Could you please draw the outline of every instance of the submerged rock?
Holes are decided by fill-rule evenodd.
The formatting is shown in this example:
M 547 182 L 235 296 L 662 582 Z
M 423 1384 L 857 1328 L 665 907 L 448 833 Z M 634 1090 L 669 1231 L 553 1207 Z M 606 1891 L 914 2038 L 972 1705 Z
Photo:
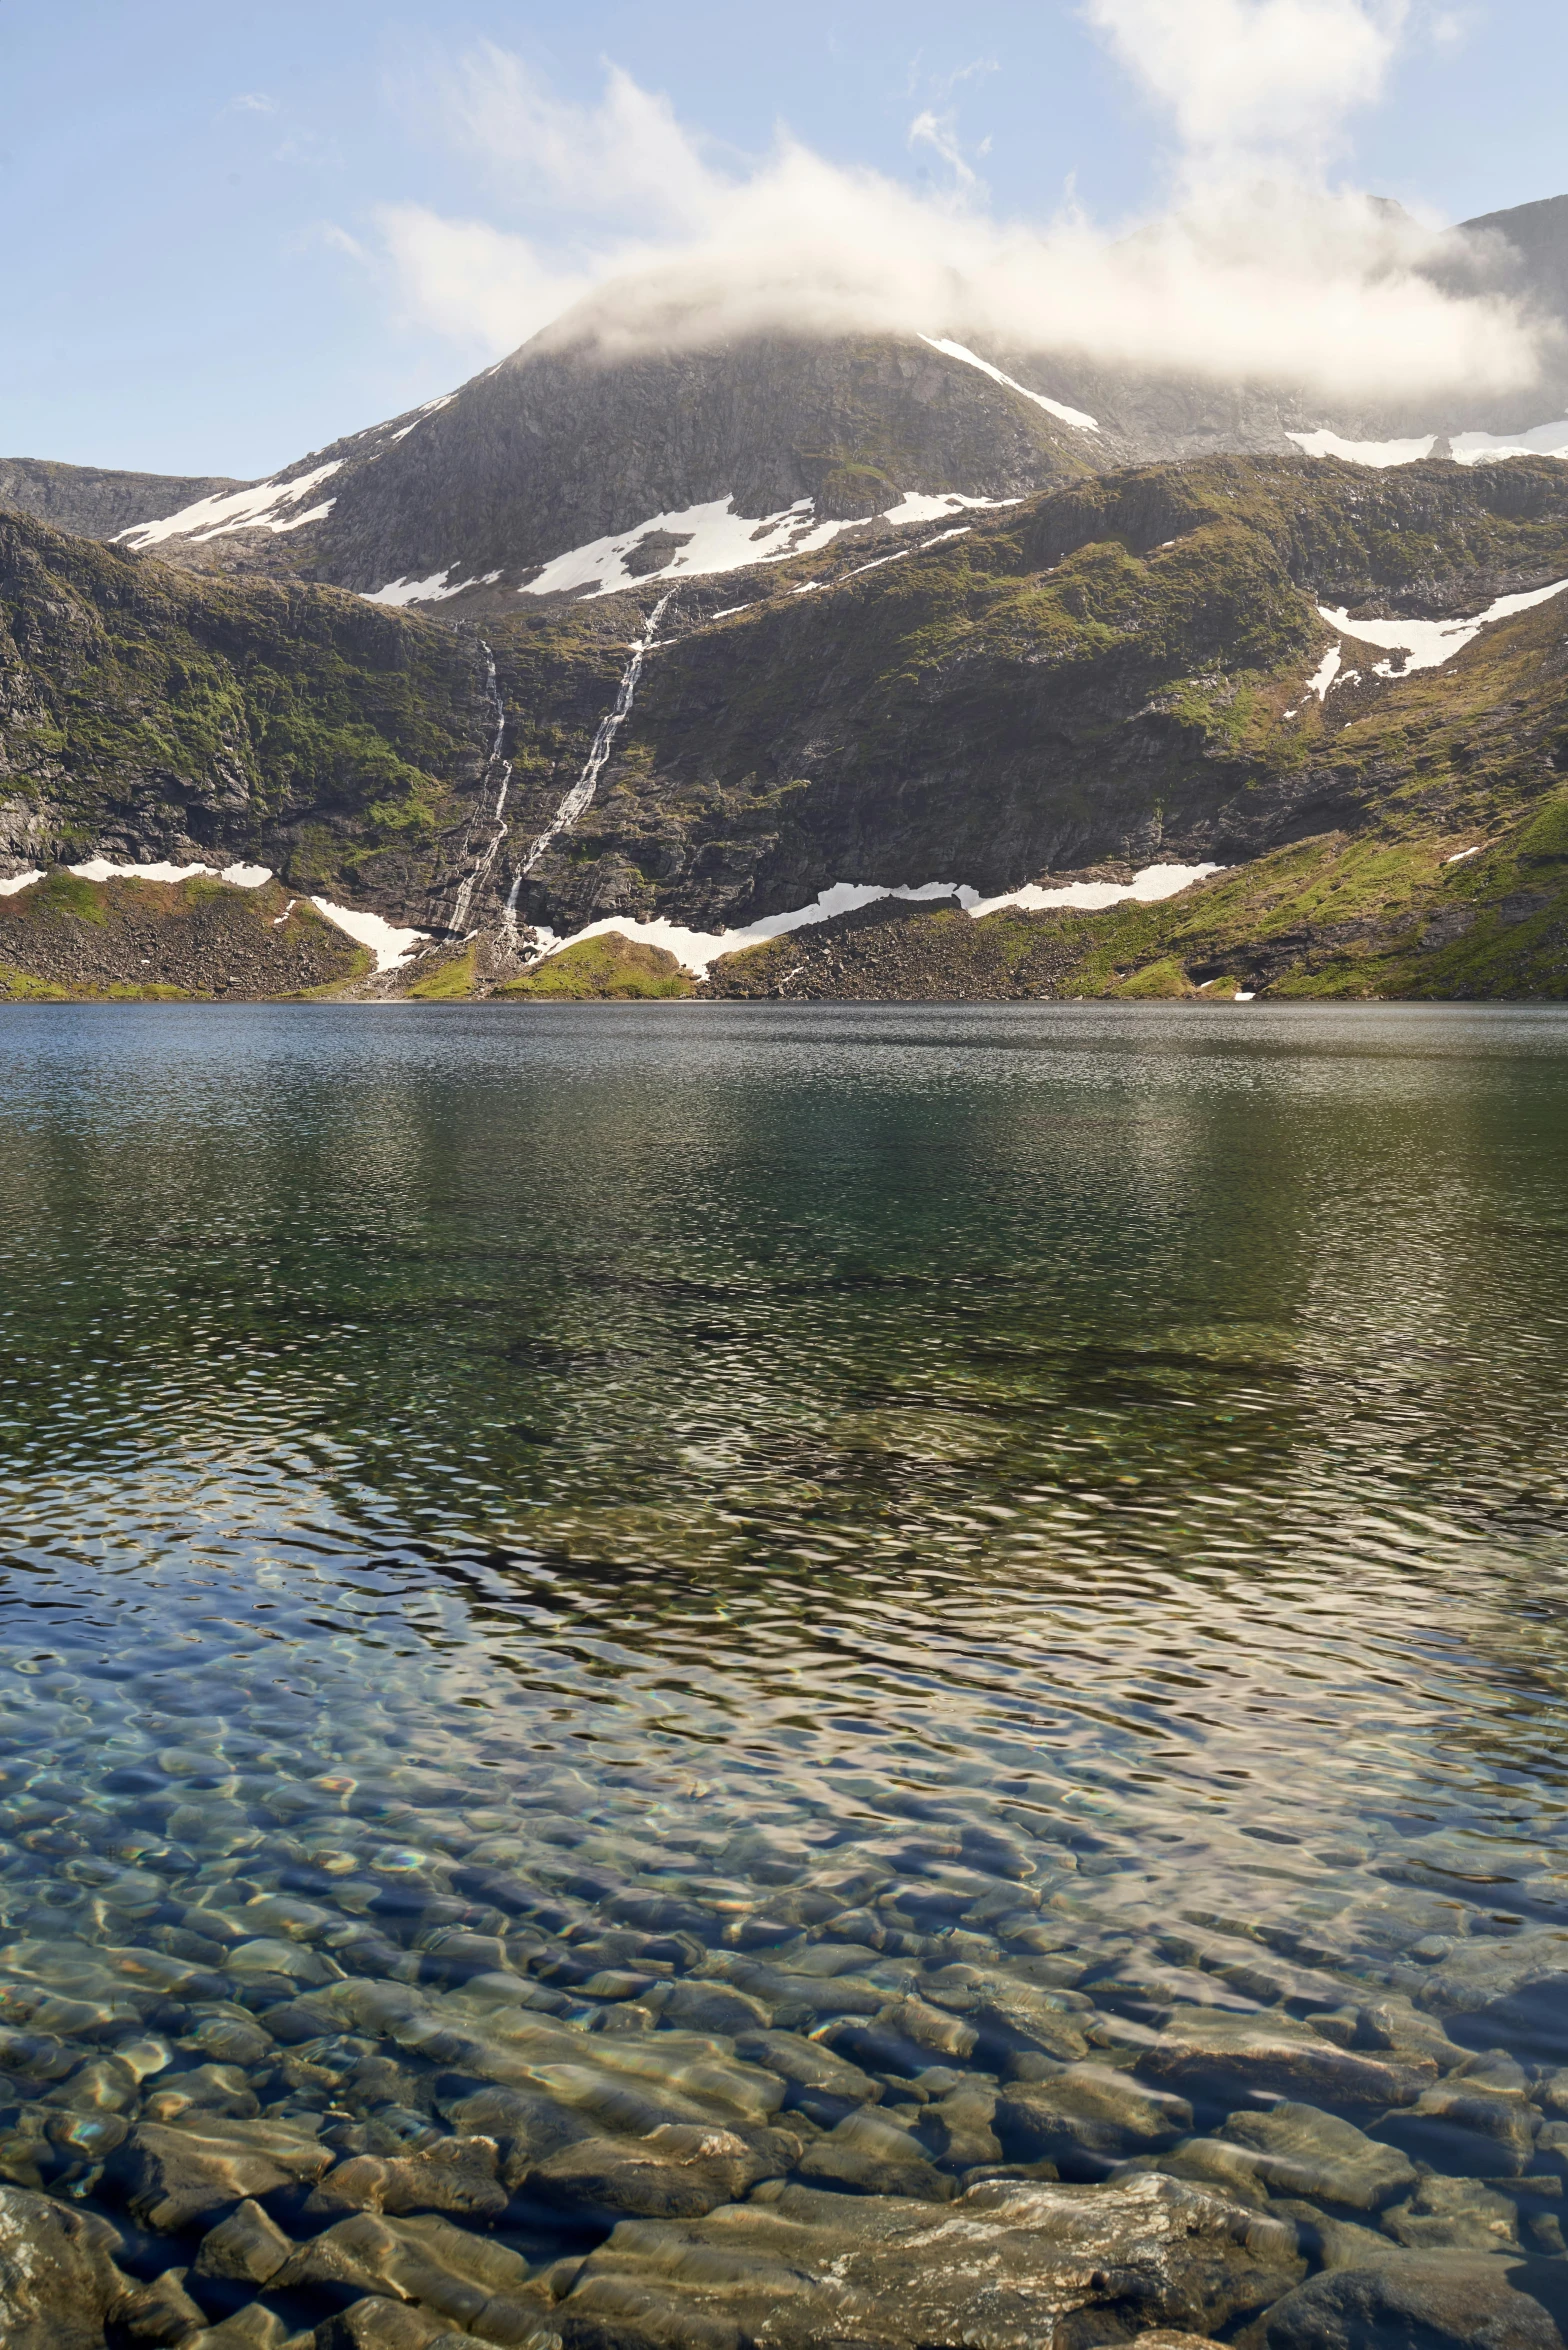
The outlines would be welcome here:
M 1469 1938 L 1456 1944 L 1419 1987 L 1419 2003 L 1453 2027 L 1453 2035 L 1484 2047 L 1517 2048 L 1530 2057 L 1568 2064 L 1568 1933 L 1541 1931 L 1506 1937 Z
M 0 2341 L 6 2350 L 102 2350 L 107 2313 L 126 2295 L 130 2286 L 113 2261 L 119 2241 L 106 2223 L 41 2196 L 11 2186 L 0 2186 Z
M 404 2156 L 389 2159 L 360 2154 L 336 2165 L 315 2188 L 304 2206 L 305 2220 L 318 2224 L 358 2210 L 398 2215 L 425 2211 L 442 2212 L 477 2219 L 497 2216 L 508 2206 L 508 2191 L 499 2178 L 499 2151 L 496 2139 L 475 2133 L 439 2139 Z
M 449 2328 L 444 2320 L 410 2305 L 371 2295 L 357 2301 L 316 2328 L 313 2340 L 315 2350 L 463 2350 L 470 2337 Z
M 1149 2177 L 1101 2190 L 1010 2182 L 985 2183 L 944 2208 L 894 2199 L 860 2201 L 790 2186 L 769 2202 L 727 2207 L 686 2227 L 627 2222 L 585 2264 L 554 2319 L 567 2350 L 691 2350 L 694 2344 L 762 2343 L 776 2350 L 908 2350 L 939 2343 L 947 2350 L 1038 2350 L 1078 2313 L 1092 2310 L 1108 2335 L 1162 2324 L 1207 2333 L 1275 2302 L 1303 2272 L 1290 2230 L 1168 2180 Z
M 1382 2229 L 1402 2246 L 1415 2249 L 1461 2249 L 1488 2252 L 1519 2249 L 1518 2208 L 1513 2200 L 1473 2179 L 1448 2178 L 1436 2175 L 1423 2179 L 1415 2193 L 1383 2215 Z
M 1425 2092 L 1410 2110 L 1388 2117 L 1381 2134 L 1413 2158 L 1441 2170 L 1484 2176 L 1519 2176 L 1529 2167 L 1542 2117 L 1519 2093 L 1497 2095 L 1483 2082 L 1451 2079 Z
M 994 2127 L 1008 2157 L 1028 2162 L 1047 2159 L 1072 2176 L 1097 2177 L 1128 2156 L 1168 2146 L 1193 2126 L 1191 2105 L 1168 2092 L 1148 2087 L 1111 2066 L 1085 2063 L 1064 2068 L 1046 2080 L 1007 2089 L 997 2102 Z
M 546 2290 L 529 2282 L 527 2261 L 506 2246 L 460 2229 L 438 2217 L 384 2218 L 363 2214 L 341 2221 L 310 2243 L 300 2247 L 270 2282 L 274 2293 L 314 2289 L 340 2297 L 349 2292 L 413 2303 L 456 2328 L 502 2344 L 526 2344 L 551 2305 Z
M 1427 2350 L 1563 2350 L 1564 2336 L 1552 2309 L 1562 2307 L 1558 2279 L 1545 2273 L 1555 2263 L 1519 2263 L 1482 2255 L 1404 2252 L 1366 2268 L 1340 2269 L 1314 2277 L 1281 2299 L 1255 2331 L 1260 2350 L 1362 2350 L 1385 2342 Z
M 635 2215 L 662 2218 L 702 2217 L 719 2206 L 738 2199 L 761 2178 L 778 2174 L 778 2166 L 742 2139 L 726 2132 L 689 2125 L 668 2125 L 645 2139 L 592 2137 L 553 2153 L 526 2174 L 525 2189 L 590 2224 L 614 2225 L 620 2218 Z
M 877 2113 L 865 2109 L 852 2113 L 808 2149 L 797 2166 L 800 2177 L 820 2186 L 838 2188 L 857 2195 L 910 2198 L 931 2202 L 944 2201 L 954 2193 L 953 2180 L 933 2166 L 924 2147 L 908 2131 Z
M 285 2264 L 295 2248 L 292 2242 L 255 2201 L 246 2200 L 204 2237 L 193 2265 L 194 2273 L 201 2278 L 246 2283 L 259 2288 Z
M 282 2124 L 202 2115 L 190 2121 L 140 2125 L 110 2159 L 110 2171 L 125 2193 L 134 2216 L 159 2232 L 176 2232 L 247 2199 L 262 2200 L 283 2188 L 314 2183 L 332 2162 L 332 2150 L 304 2133 Z
M 112 2308 L 110 2317 L 116 2336 L 134 2350 L 160 2350 L 163 2345 L 182 2346 L 204 2326 L 204 2313 L 184 2287 L 185 2270 L 173 2268 L 162 2273 L 150 2283 L 130 2289 Z
M 1349 2122 L 1313 2106 L 1283 2101 L 1267 2113 L 1234 2113 L 1222 2126 L 1219 2136 L 1253 2153 L 1257 2174 L 1272 2192 L 1347 2206 L 1360 2211 L 1377 2211 L 1415 2183 L 1416 2174 L 1410 2162 L 1398 2150 L 1371 2139 Z
M 1305 2022 L 1279 2012 L 1242 2016 L 1209 2010 L 1177 2010 L 1141 2056 L 1139 2070 L 1205 2102 L 1233 2107 L 1252 2097 L 1283 2097 L 1332 2109 L 1370 2110 L 1412 2104 L 1438 2071 L 1432 2058 L 1394 2058 L 1341 2047 Z

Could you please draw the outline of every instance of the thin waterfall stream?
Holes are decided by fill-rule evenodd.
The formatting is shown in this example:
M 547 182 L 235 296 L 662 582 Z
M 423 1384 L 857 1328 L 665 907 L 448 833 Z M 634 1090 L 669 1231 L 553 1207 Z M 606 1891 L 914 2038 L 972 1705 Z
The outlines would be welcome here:
M 484 787 L 497 780 L 493 817 L 494 830 L 488 843 L 459 886 L 453 904 L 451 929 L 461 935 L 476 886 L 488 873 L 509 830 L 503 816 L 512 773 L 512 763 L 501 757 L 506 722 L 505 709 L 499 686 L 493 648 L 482 638 L 480 642 L 487 664 L 487 689 L 495 719 L 495 732 L 484 778 Z
M 560 802 L 548 825 L 533 843 L 514 877 L 502 917 L 507 936 L 515 937 L 517 904 L 522 884 L 557 837 L 576 822 L 591 804 L 617 735 L 632 710 L 646 653 L 657 643 L 657 629 L 673 597 L 673 591 L 656 602 L 643 635 L 633 641 L 630 659 L 622 676 L 615 704 L 600 724 L 581 775 Z

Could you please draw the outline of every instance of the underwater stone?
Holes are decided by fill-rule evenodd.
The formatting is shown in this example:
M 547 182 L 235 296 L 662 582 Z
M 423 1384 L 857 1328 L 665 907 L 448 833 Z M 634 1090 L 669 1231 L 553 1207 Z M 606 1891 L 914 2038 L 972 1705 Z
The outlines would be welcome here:
M 102 2350 L 106 2314 L 130 2289 L 114 2262 L 119 2239 L 104 2221 L 14 2186 L 0 2186 L 0 2336 L 7 2350 Z
M 1477 2044 L 1516 2048 L 1540 2060 L 1568 2064 L 1568 1937 L 1559 1932 L 1542 1931 L 1510 1936 L 1465 1939 L 1425 1977 L 1416 1994 L 1420 2006 L 1458 2026 L 1464 2038 L 1476 2037 Z
M 1120 2338 L 1161 2323 L 1207 2334 L 1272 2304 L 1303 2273 L 1290 2230 L 1174 2182 L 1150 2177 L 1102 2191 L 1010 2181 L 988 2182 L 943 2205 L 786 2188 L 772 2201 L 726 2206 L 699 2223 L 625 2223 L 585 2264 L 554 2318 L 567 2350 L 693 2350 L 693 2346 L 765 2340 L 771 2350 L 908 2350 L 938 2342 L 947 2350 L 1037 2350 L 1040 2344 L 1077 2338 L 1070 2321 L 1092 2312 L 1090 2339 Z
M 131 2212 L 147 2226 L 164 2233 L 175 2232 L 248 2198 L 261 2200 L 285 2187 L 314 2183 L 332 2162 L 331 2149 L 285 2124 L 203 2115 L 191 2121 L 139 2125 L 110 2159 L 110 2172 L 126 2191 Z
M 1093 2064 L 1066 2067 L 1047 2080 L 1007 2088 L 998 2101 L 994 2129 L 1009 2157 L 1029 2161 L 1048 2160 L 1080 2176 L 1100 2176 L 1112 2163 L 1138 2153 L 1168 2146 L 1192 2126 L 1192 2108 L 1179 2097 L 1148 2087 L 1112 2067 Z
M 1340 2204 L 1361 2211 L 1376 2211 L 1415 2183 L 1415 2173 L 1408 2160 L 1394 2148 L 1374 2141 L 1352 2124 L 1312 2106 L 1283 2101 L 1267 2113 L 1236 2113 L 1227 2118 L 1218 2135 L 1256 2153 L 1256 2173 L 1273 2192 Z
M 341 2221 L 311 2243 L 301 2246 L 271 2281 L 275 2293 L 304 2289 L 377 2294 L 419 2305 L 460 2329 L 501 2344 L 524 2344 L 551 2306 L 545 2289 L 529 2284 L 526 2261 L 506 2246 L 463 2231 L 434 2216 L 394 2219 L 362 2214 Z
M 579 2141 L 549 2156 L 528 2172 L 524 2184 L 528 2192 L 608 2226 L 627 2216 L 666 2218 L 699 2217 L 744 2195 L 760 2178 L 779 2174 L 774 2164 L 747 2142 L 728 2132 L 689 2125 L 666 2125 L 643 2139 L 595 2137 Z
M 110 2310 L 110 2321 L 117 2335 L 133 2350 L 176 2350 L 201 2330 L 205 2323 L 203 2312 L 184 2288 L 185 2269 L 170 2269 L 148 2284 L 133 2288 Z
M 773 2030 L 745 2034 L 736 2038 L 736 2054 L 745 2062 L 772 2072 L 796 2087 L 823 2092 L 853 2103 L 875 2103 L 883 2094 L 883 2084 L 820 2043 L 794 2033 Z
M 449 2328 L 444 2321 L 412 2306 L 377 2295 L 361 2299 L 315 2328 L 314 2350 L 463 2350 L 470 2338 Z
M 957 2171 L 1002 2163 L 1004 2153 L 992 2127 L 997 2100 L 995 2094 L 978 2083 L 955 2088 L 931 2103 L 918 2124 L 921 2139 L 932 2147 L 938 2159 Z
M 955 2192 L 952 2179 L 933 2167 L 925 2148 L 899 2124 L 863 2109 L 847 2116 L 827 2135 L 808 2148 L 797 2167 L 801 2178 L 820 2186 L 843 2189 L 860 2196 L 910 2198 L 930 2202 L 945 2201 Z
M 1260 2350 L 1363 2350 L 1363 2345 L 1385 2342 L 1420 2344 L 1422 2350 L 1563 2350 L 1563 2335 L 1549 2310 L 1529 2289 L 1532 2267 L 1495 2256 L 1433 2252 L 1399 2252 L 1367 2268 L 1338 2269 L 1315 2276 L 1280 2299 L 1255 2331 Z
M 1413 2104 L 1424 2086 L 1437 2076 L 1431 2058 L 1396 2060 L 1341 2048 L 1298 2019 L 1279 2013 L 1240 2015 L 1182 2009 L 1175 2012 L 1141 2053 L 1139 2071 L 1231 2109 L 1257 2092 L 1335 2108 L 1377 2109 Z
M 1484 2086 L 1453 2079 L 1425 2092 L 1410 2110 L 1389 2116 L 1381 2126 L 1381 2134 L 1413 2159 L 1437 2168 L 1484 2176 L 1520 2176 L 1529 2166 L 1541 2117 L 1522 2097 L 1489 2095 Z
M 245 2200 L 204 2237 L 193 2265 L 196 2276 L 247 2283 L 259 2288 L 279 2270 L 295 2249 L 292 2242 L 255 2201 Z
M 407 2155 L 384 2159 L 366 2155 L 352 2157 L 326 2174 L 305 2203 L 304 2219 L 318 2224 L 357 2211 L 401 2215 L 425 2211 L 452 2213 L 472 2218 L 495 2217 L 507 2208 L 508 2194 L 499 2179 L 499 2148 L 494 2137 L 473 2134 L 439 2139 Z
M 1414 2195 L 1382 2215 L 1382 2229 L 1402 2246 L 1414 2249 L 1459 2249 L 1485 2252 L 1519 2250 L 1517 2203 L 1476 2180 L 1433 2175 L 1422 2179 Z
M 672 2026 L 702 2033 L 739 2036 L 767 2029 L 771 2019 L 770 2011 L 762 2002 L 728 1983 L 680 1980 L 651 1994 L 651 2002 Z

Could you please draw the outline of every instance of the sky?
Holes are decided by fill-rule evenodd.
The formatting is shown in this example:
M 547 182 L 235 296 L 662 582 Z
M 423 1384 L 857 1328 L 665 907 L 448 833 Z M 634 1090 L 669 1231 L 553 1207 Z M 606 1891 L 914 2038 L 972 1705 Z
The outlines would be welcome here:
M 723 0 L 383 5 L 377 0 L 0 0 L 0 179 L 7 233 L 0 259 L 0 454 L 247 480 L 452 387 L 517 344 L 609 273 L 722 252 L 725 302 L 749 270 L 794 266 L 798 223 L 919 305 L 921 256 L 958 254 L 1017 308 L 1019 236 L 1037 226 L 1055 238 L 1052 297 L 1083 307 L 1113 239 L 1159 237 L 1175 217 L 1250 218 L 1260 173 L 1333 206 L 1358 190 L 1396 199 L 1426 223 L 1447 222 L 1568 191 L 1560 91 L 1568 84 L 1568 12 L 1555 0 L 979 0 L 960 10 L 926 0 Z M 1507 340 L 1495 320 L 1404 316 L 1390 304 L 1388 334 L 1473 366 Z M 1234 271 L 1212 313 L 1187 302 L 1205 335 L 1240 328 L 1247 282 Z M 1327 320 L 1281 300 L 1276 331 L 1331 340 Z M 1159 332 L 1179 338 L 1180 270 Z

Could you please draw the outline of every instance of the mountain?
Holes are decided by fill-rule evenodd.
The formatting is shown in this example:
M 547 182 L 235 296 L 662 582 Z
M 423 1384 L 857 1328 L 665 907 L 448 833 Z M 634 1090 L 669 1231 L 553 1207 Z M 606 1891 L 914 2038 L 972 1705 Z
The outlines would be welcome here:
M 1125 469 L 900 537 L 870 557 L 848 532 L 809 553 L 670 591 L 663 580 L 588 601 L 520 600 L 486 635 L 321 586 L 206 576 L 17 520 L 0 524 L 0 845 L 23 871 L 86 859 L 266 864 L 289 892 L 368 908 L 450 939 L 392 984 L 451 994 L 512 979 L 531 930 L 569 937 L 595 925 L 654 948 L 701 931 L 718 992 L 1102 992 L 1181 992 L 1211 978 L 1291 990 L 1561 994 L 1568 990 L 1568 604 L 1568 468 L 1537 458 L 1467 469 L 1435 460 L 1377 474 L 1292 456 Z M 852 883 L 851 897 L 920 890 L 792 931 L 781 951 L 714 935 L 790 916 Z M 1225 868 L 1169 901 L 1076 909 L 1061 891 L 1115 896 L 1141 867 Z M 1031 903 L 973 920 L 953 891 L 985 900 L 1032 884 Z
M 1568 449 L 1568 372 L 1518 397 L 1372 409 L 1272 386 L 1108 368 L 1064 349 L 981 353 L 942 338 L 758 335 L 704 349 L 673 347 L 608 358 L 596 338 L 606 298 L 592 312 L 563 320 L 453 393 L 302 458 L 260 484 L 170 484 L 167 498 L 143 497 L 140 478 L 14 463 L 0 479 L 0 503 L 206 571 L 311 579 L 486 622 L 533 600 L 727 572 L 852 537 L 872 550 L 886 531 L 971 504 L 1010 501 L 1125 466 L 1226 453 L 1338 455 L 1377 467 L 1452 450 L 1463 459 Z M 1446 264 L 1467 287 L 1507 291 L 1568 325 L 1568 197 L 1464 223 L 1465 243 Z
M 224 495 L 242 485 L 218 476 L 188 478 L 99 469 L 40 460 L 0 460 L 0 509 L 33 515 L 58 529 L 107 540 L 129 528 L 210 497 Z
M 473 637 L 321 587 L 202 578 L 16 517 L 0 517 L 0 864 L 26 871 L 103 856 L 128 863 L 261 863 L 282 871 L 293 887 L 363 904 L 423 905 L 439 866 L 442 828 L 465 820 L 484 773 L 492 721 L 486 665 Z
M 520 585 L 544 594 L 653 576 L 669 566 L 711 573 L 810 548 L 918 498 L 997 502 L 1080 477 L 1105 460 L 1097 427 L 998 382 L 982 365 L 916 340 L 823 341 L 769 336 L 712 352 L 669 351 L 608 364 L 589 345 L 565 346 L 547 335 L 442 400 L 305 458 L 270 482 L 128 532 L 125 543 L 201 568 L 303 574 L 391 602 L 448 602 L 464 584 L 482 583 L 463 610 L 513 604 Z

